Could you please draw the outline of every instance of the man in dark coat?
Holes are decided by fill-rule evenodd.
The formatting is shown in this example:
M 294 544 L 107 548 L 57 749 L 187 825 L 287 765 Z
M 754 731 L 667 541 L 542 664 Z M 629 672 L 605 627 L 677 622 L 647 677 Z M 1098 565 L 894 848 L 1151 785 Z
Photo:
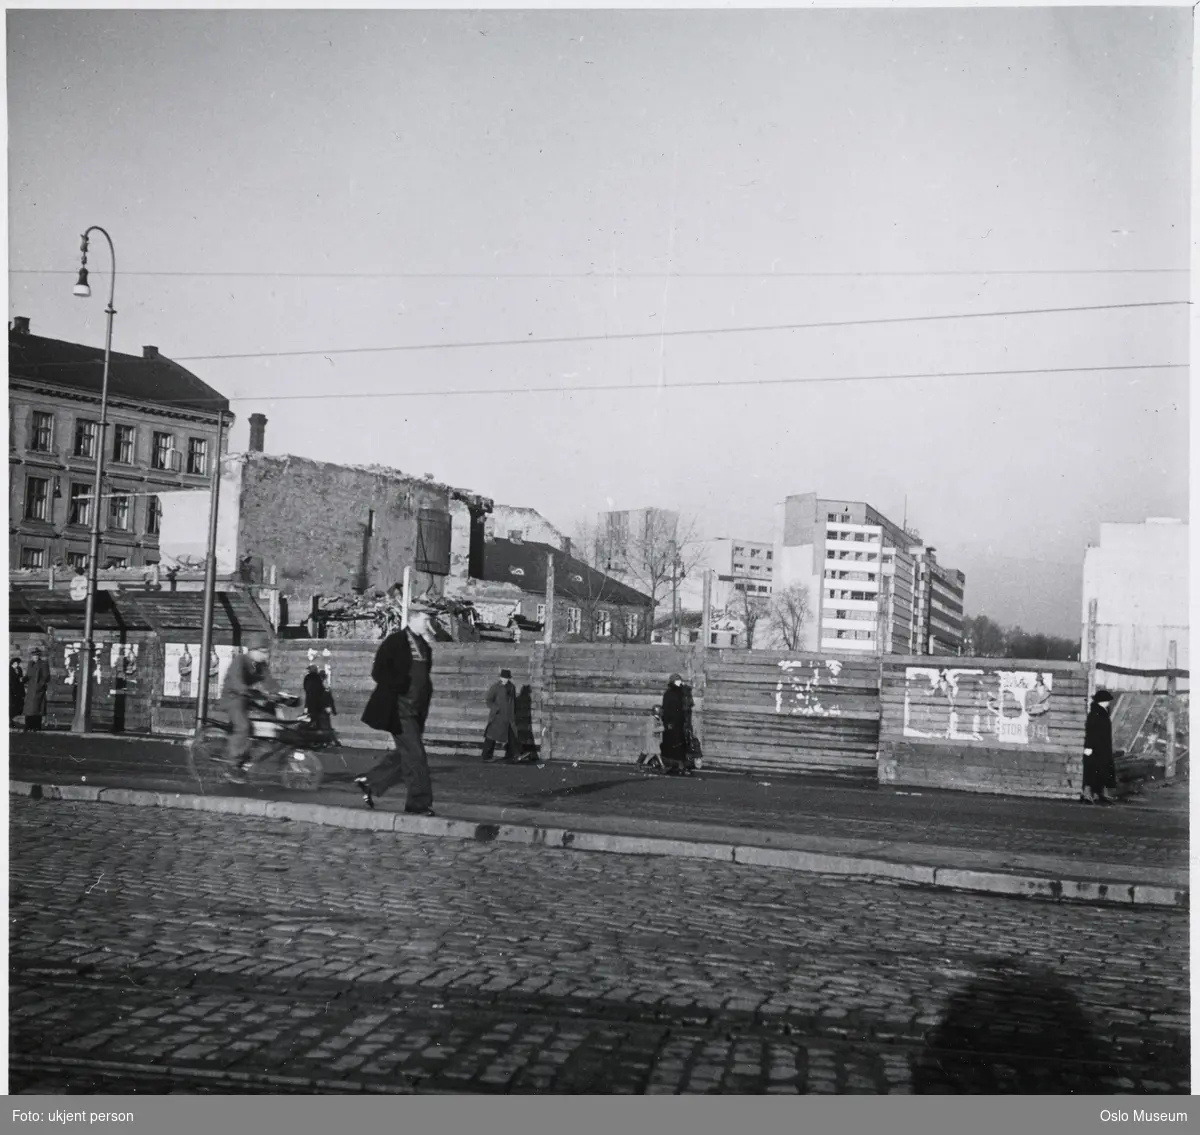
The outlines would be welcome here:
M 23 715 L 24 711 L 25 689 L 25 674 L 20 657 L 15 655 L 10 662 L 10 727 L 14 725 L 17 718 Z
M 663 738 L 661 744 L 661 755 L 667 774 L 678 775 L 686 772 L 689 764 L 688 751 L 688 734 L 690 723 L 688 700 L 682 677 L 678 674 L 671 674 L 663 697 L 661 715 L 663 727 Z
M 426 639 L 429 632 L 429 620 L 425 611 L 410 611 L 407 628 L 386 636 L 377 651 L 371 673 L 376 685 L 361 718 L 371 728 L 391 733 L 396 746 L 365 775 L 355 779 L 368 807 L 374 808 L 374 798 L 403 779 L 407 787 L 406 813 L 433 816 L 431 781 L 422 736 L 432 697 L 432 651 Z
M 1108 793 L 1115 790 L 1116 784 L 1111 714 L 1114 697 L 1108 690 L 1100 690 L 1095 693 L 1086 721 L 1084 747 L 1082 798 L 1089 803 L 1099 800 L 1102 804 L 1111 804 L 1112 800 Z
M 48 692 L 51 677 L 50 669 L 41 646 L 35 646 L 32 651 L 32 659 L 26 677 L 24 708 L 24 731 L 39 731 L 42 727 L 42 719 L 47 710 Z
M 332 731 L 331 715 L 336 715 L 336 708 L 332 694 L 325 683 L 324 676 L 316 664 L 309 664 L 303 682 L 304 704 L 312 727 L 319 732 L 327 733 Z
M 482 755 L 483 762 L 493 762 L 496 745 L 502 742 L 505 746 L 505 759 L 513 761 L 519 754 L 519 742 L 516 724 L 516 698 L 510 669 L 501 669 L 499 679 L 487 690 L 486 701 L 489 712 Z

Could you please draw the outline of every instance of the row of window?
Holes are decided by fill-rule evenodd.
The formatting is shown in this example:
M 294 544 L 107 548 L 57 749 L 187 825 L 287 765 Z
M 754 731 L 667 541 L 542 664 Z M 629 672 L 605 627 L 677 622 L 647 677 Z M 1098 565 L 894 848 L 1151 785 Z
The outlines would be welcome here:
M 873 631 L 853 630 L 849 630 L 837 629 L 834 633 L 835 639 L 866 641 L 873 640 L 875 636 Z
M 734 583 L 734 590 L 750 593 L 770 593 L 771 588 L 767 585 L 748 583 L 740 581 Z
M 766 560 L 773 560 L 773 550 L 760 548 L 751 548 L 749 554 L 751 558 L 757 558 L 765 556 Z M 734 546 L 733 553 L 736 557 L 745 555 L 747 550 L 745 546 Z
M 845 541 L 878 543 L 880 539 L 879 533 L 866 533 L 859 531 L 844 531 L 827 528 L 827 538 L 833 540 L 841 539 Z
M 843 609 L 835 609 L 832 613 L 832 617 L 839 620 L 862 621 L 869 621 L 873 623 L 877 617 L 876 612 L 870 611 Z
M 764 565 L 756 563 L 747 565 L 744 561 L 740 562 L 735 561 L 732 566 L 735 572 L 743 573 L 747 571 L 754 573 L 761 573 L 764 571 L 768 574 L 772 573 L 773 569 L 771 565 Z
M 595 612 L 593 628 L 596 637 L 605 638 L 612 636 L 612 615 L 607 609 Z M 582 610 L 577 607 L 569 607 L 567 611 L 567 634 L 576 635 L 582 633 Z M 628 613 L 625 617 L 626 636 L 632 639 L 638 636 L 641 628 L 640 615 L 636 613 Z M 538 621 L 545 623 L 545 604 L 538 604 Z
M 870 552 L 827 549 L 827 560 L 847 560 L 875 562 L 879 559 L 878 553 Z
M 44 570 L 47 566 L 46 549 L 26 546 L 21 548 L 19 555 L 19 567 L 28 570 Z M 80 573 L 86 572 L 88 568 L 89 554 L 84 551 L 67 551 L 64 557 L 67 566 Z M 128 555 L 110 554 L 103 558 L 105 569 L 125 569 L 130 566 Z
M 831 589 L 826 590 L 826 598 L 831 600 L 844 599 L 867 601 L 876 601 L 878 593 L 874 592 L 867 592 L 859 590 Z
M 51 521 L 51 484 L 49 478 L 30 476 L 26 480 L 24 504 L 24 519 L 47 522 Z M 93 486 L 89 484 L 71 483 L 69 488 L 67 524 L 89 528 L 93 522 Z M 108 497 L 107 527 L 121 531 L 132 531 L 133 498 L 131 494 L 117 493 Z M 148 499 L 146 522 L 146 535 L 157 535 L 160 531 L 162 508 L 159 496 L 151 495 Z
M 853 580 L 875 582 L 878 574 L 873 572 L 836 570 L 838 571 L 826 571 L 824 576 L 828 579 L 847 580 Z
M 185 462 L 179 456 L 175 434 L 163 431 L 152 431 L 151 468 L 178 472 Z M 29 450 L 48 454 L 54 451 L 55 418 L 51 412 L 35 411 L 31 414 Z M 136 427 L 124 423 L 112 426 L 113 440 L 110 458 L 113 463 L 132 465 L 136 463 Z M 75 457 L 95 459 L 99 435 L 99 421 L 76 419 L 72 453 Z M 188 437 L 186 441 L 186 472 L 195 475 L 207 475 L 209 466 L 208 438 Z

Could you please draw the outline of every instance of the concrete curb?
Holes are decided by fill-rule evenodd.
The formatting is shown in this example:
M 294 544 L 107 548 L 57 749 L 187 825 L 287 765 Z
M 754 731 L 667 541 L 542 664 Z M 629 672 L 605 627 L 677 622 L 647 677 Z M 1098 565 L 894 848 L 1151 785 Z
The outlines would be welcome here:
M 770 867 L 806 873 L 885 880 L 962 891 L 1108 904 L 1188 909 L 1190 889 L 1128 882 L 1116 883 L 1018 871 L 987 871 L 898 862 L 860 856 L 722 842 L 616 834 L 519 823 L 510 824 L 437 817 L 412 816 L 401 812 L 223 796 L 212 796 L 79 785 L 48 785 L 10 780 L 10 795 L 35 799 L 169 808 L 301 822 L 350 829 L 487 842 L 502 842 L 580 851 L 720 860 L 728 863 Z

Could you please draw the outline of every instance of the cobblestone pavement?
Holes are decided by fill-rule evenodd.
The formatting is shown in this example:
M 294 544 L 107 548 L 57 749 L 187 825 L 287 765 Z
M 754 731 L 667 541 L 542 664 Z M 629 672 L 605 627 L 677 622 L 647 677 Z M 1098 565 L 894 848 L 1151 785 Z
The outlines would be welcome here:
M 704 773 L 694 778 L 668 778 L 641 771 L 634 765 L 483 765 L 477 760 L 435 758 L 432 763 L 436 805 L 467 804 L 562 812 L 599 817 L 611 814 L 641 819 L 743 827 L 811 835 L 919 843 L 1016 854 L 1045 854 L 1112 863 L 1171 868 L 1187 867 L 1188 819 L 1186 788 L 1147 792 L 1146 798 L 1111 808 L 1090 807 L 1071 801 L 1036 800 L 927 790 L 909 794 L 872 785 L 857 785 L 805 777 L 737 776 Z M 59 783 L 86 783 L 187 792 L 198 791 L 187 773 L 183 746 L 147 741 L 11 734 L 10 775 L 20 779 L 53 778 Z M 321 755 L 328 769 L 327 787 L 318 793 L 287 793 L 263 773 L 251 789 L 228 788 L 228 792 L 343 805 L 359 798 L 350 781 L 378 757 L 378 751 L 346 750 Z M 381 807 L 403 807 L 402 790 L 380 800 Z
M 1179 912 L 1095 907 L 927 891 L 696 860 L 641 858 L 369 833 L 205 814 L 13 798 L 11 814 L 10 1091 L 438 1092 L 842 1092 L 981 1091 L 1188 1092 L 1188 922 Z

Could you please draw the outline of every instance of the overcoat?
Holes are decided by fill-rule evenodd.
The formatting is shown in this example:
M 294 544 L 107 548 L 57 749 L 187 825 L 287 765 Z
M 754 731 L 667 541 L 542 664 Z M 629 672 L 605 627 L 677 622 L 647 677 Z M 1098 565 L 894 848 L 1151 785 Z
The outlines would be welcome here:
M 24 716 L 42 716 L 47 712 L 48 692 L 51 677 L 49 665 L 43 657 L 31 662 L 25 678 L 26 685 L 25 689 Z
M 499 678 L 487 691 L 486 702 L 489 712 L 485 738 L 500 743 L 507 743 L 510 736 L 516 733 L 515 690 L 512 683 Z
M 372 670 L 372 679 L 376 684 L 360 719 L 371 728 L 395 734 L 401 731 L 401 718 L 397 701 L 408 694 L 411 680 L 412 660 L 409 640 L 413 638 L 430 674 L 433 668 L 432 651 L 423 637 L 410 635 L 406 628 L 386 636 L 376 653 Z M 428 712 L 433 688 L 430 676 L 421 704 L 416 707 L 419 728 L 423 731 Z
M 1111 716 L 1097 702 L 1091 706 L 1086 720 L 1084 748 L 1092 750 L 1090 755 L 1085 752 L 1083 763 L 1083 783 L 1085 787 L 1097 791 L 1103 788 L 1115 788 L 1116 779 Z

